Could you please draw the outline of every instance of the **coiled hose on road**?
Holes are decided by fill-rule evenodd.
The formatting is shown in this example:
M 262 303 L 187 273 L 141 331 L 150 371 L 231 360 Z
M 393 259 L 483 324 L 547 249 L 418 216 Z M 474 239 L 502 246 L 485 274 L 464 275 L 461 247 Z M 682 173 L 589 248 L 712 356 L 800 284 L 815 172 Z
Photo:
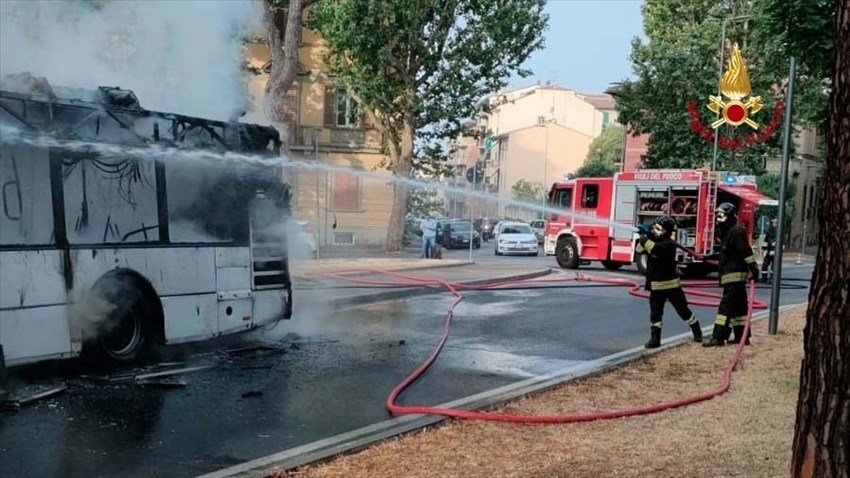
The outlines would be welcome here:
M 395 272 L 371 270 L 342 270 L 315 275 L 367 286 L 408 287 L 427 287 L 440 286 L 456 297 L 448 309 L 444 323 L 442 336 L 427 359 L 391 391 L 386 401 L 386 409 L 393 414 L 428 414 L 463 419 L 532 424 L 574 423 L 651 414 L 708 400 L 723 394 L 730 388 L 732 374 L 741 356 L 746 341 L 741 341 L 724 370 L 720 384 L 712 390 L 699 394 L 661 403 L 619 410 L 561 415 L 527 416 L 489 412 L 472 411 L 449 408 L 422 406 L 404 406 L 395 404 L 401 393 L 425 373 L 437 359 L 448 338 L 455 308 L 463 299 L 462 291 L 497 290 L 502 287 L 520 284 L 530 286 L 549 283 L 586 282 L 629 287 L 629 294 L 638 297 L 648 297 L 637 281 L 623 279 L 592 277 L 579 274 L 574 278 L 558 278 L 511 280 L 480 285 L 457 284 L 437 278 L 418 277 Z M 766 303 L 755 299 L 755 282 L 750 281 L 748 310 L 743 337 L 748 336 L 754 309 L 766 309 Z M 685 286 L 686 293 L 692 296 L 719 299 L 721 294 L 696 290 Z M 379 280 L 349 276 L 354 273 L 368 273 L 385 275 L 396 280 Z M 689 304 L 704 306 L 718 306 L 717 300 L 689 299 Z M 716 285 L 715 281 L 694 281 L 684 284 L 688 286 L 701 286 Z

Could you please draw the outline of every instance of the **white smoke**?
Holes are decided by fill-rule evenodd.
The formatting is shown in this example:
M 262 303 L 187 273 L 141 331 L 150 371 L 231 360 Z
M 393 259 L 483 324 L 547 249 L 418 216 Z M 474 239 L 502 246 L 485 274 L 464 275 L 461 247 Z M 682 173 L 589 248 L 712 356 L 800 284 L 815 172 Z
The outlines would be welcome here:
M 144 108 L 226 121 L 234 110 L 247 108 L 242 38 L 261 33 L 261 14 L 254 0 L 75 0 L 1 0 L 0 5 L 0 76 L 22 72 L 47 78 L 51 85 L 93 89 L 99 86 L 117 86 L 134 91 Z

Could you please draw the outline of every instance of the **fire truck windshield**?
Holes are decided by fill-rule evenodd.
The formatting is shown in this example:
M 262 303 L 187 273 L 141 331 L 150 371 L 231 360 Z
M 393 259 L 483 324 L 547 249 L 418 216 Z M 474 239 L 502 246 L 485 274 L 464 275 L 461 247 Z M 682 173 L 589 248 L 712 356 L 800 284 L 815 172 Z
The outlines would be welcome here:
M 553 204 L 557 207 L 565 209 L 569 209 L 571 206 L 572 193 L 572 189 L 557 189 L 555 193 Z

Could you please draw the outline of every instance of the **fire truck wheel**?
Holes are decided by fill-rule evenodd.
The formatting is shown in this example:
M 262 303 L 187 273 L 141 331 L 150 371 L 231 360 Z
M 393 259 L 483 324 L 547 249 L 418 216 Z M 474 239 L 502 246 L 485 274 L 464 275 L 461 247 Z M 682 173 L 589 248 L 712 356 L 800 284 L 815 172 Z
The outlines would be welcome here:
M 92 300 L 86 316 L 90 322 L 83 324 L 84 341 L 83 348 L 83 359 L 98 364 L 119 364 L 132 363 L 145 358 L 154 352 L 163 335 L 162 326 L 162 311 L 160 302 L 151 285 L 143 278 L 133 271 L 118 269 L 106 274 L 99 279 L 92 288 Z
M 570 237 L 563 237 L 558 240 L 556 251 L 556 258 L 558 263 L 562 268 L 571 269 L 577 269 L 579 266 L 579 256 L 577 244 L 574 238 Z
M 642 275 L 646 275 L 648 267 L 648 259 L 646 254 L 636 254 L 635 261 L 637 268 Z
M 604 268 L 608 270 L 619 270 L 624 264 L 620 262 L 605 260 L 601 261 L 601 262 Z

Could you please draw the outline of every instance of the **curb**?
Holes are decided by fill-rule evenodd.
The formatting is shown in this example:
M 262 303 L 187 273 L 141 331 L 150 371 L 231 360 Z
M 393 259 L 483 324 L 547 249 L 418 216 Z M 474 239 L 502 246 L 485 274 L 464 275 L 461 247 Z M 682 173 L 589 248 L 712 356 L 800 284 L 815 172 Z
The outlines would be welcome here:
M 437 294 L 446 292 L 446 290 L 440 287 L 436 287 L 424 286 L 390 290 L 381 292 L 357 295 L 346 298 L 332 299 L 327 302 L 331 308 L 338 310 L 344 309 L 352 306 L 356 306 L 389 300 L 414 297 Z M 552 273 L 552 268 L 541 269 L 523 274 L 516 274 L 499 276 L 482 279 L 469 280 L 457 282 L 457 284 L 466 285 L 486 285 L 503 281 L 524 280 L 536 278 L 548 275 Z
M 273 454 L 200 476 L 199 478 L 222 478 L 237 477 L 256 478 L 267 477 L 273 469 L 288 470 L 333 457 L 343 453 L 351 453 L 362 450 L 375 443 L 447 420 L 446 417 L 431 415 L 405 415 Z M 690 342 L 692 333 L 686 332 L 668 339 L 658 349 L 646 349 L 640 346 L 603 357 L 554 373 L 528 379 L 436 406 L 446 408 L 472 410 L 490 408 L 526 395 L 539 393 L 573 380 L 603 373 L 619 366 Z M 780 313 L 808 304 L 804 302 L 780 307 Z M 753 321 L 761 320 L 768 316 L 768 310 L 753 315 Z

